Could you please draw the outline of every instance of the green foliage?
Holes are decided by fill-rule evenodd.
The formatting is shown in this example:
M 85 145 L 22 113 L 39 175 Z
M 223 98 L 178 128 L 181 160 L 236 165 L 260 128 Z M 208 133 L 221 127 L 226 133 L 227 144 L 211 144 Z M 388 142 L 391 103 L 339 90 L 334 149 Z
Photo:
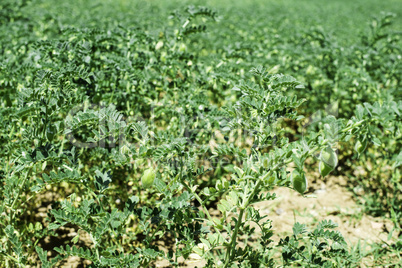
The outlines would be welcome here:
M 349 253 L 345 239 L 340 232 L 329 229 L 335 229 L 338 225 L 330 220 L 329 221 L 323 220 L 313 231 L 309 232 L 304 224 L 296 223 L 293 228 L 293 236 L 284 238 L 280 240 L 279 244 L 282 248 L 282 256 L 285 267 L 293 263 L 303 266 L 314 267 L 351 267 L 355 266 L 360 262 L 353 255 Z
M 357 265 L 362 256 L 350 249 L 332 221 L 323 221 L 310 233 L 303 224 L 296 223 L 290 236 L 274 244 L 272 220 L 256 208 L 255 203 L 275 200 L 274 187 L 286 187 L 307 196 L 309 164 L 318 158 L 320 175 L 337 174 L 336 166 L 341 166 L 355 189 L 360 186 L 368 193 L 364 197 L 366 212 L 392 219 L 398 240 L 387 248 L 393 253 L 400 251 L 401 219 L 400 178 L 401 154 L 401 95 L 400 34 L 392 29 L 398 16 L 386 12 L 374 19 L 368 31 L 362 30 L 360 39 L 352 39 L 352 46 L 336 42 L 330 31 L 317 27 L 311 28 L 301 19 L 294 25 L 283 17 L 274 16 L 268 23 L 266 9 L 246 6 L 236 10 L 191 6 L 183 9 L 174 2 L 147 3 L 118 1 L 63 3 L 49 0 L 33 1 L 7 1 L 0 3 L 0 138 L 2 148 L 0 152 L 0 238 L 0 266 L 11 267 L 37 266 L 56 267 L 72 256 L 85 260 L 95 267 L 147 267 L 162 259 L 177 267 L 181 256 L 187 261 L 192 253 L 204 260 L 206 267 L 275 267 L 279 261 L 274 252 L 282 247 L 283 266 L 294 265 L 325 267 Z M 366 170 L 365 176 L 352 173 L 358 166 Z M 318 112 L 326 105 L 334 106 L 336 111 Z M 49 248 L 51 238 L 60 240 L 56 246 Z M 69 228 L 73 236 L 62 237 L 62 233 Z M 273 15 L 280 6 L 272 4 Z M 382 250 L 372 251 L 381 258 Z M 287 12 L 297 14 L 290 6 Z

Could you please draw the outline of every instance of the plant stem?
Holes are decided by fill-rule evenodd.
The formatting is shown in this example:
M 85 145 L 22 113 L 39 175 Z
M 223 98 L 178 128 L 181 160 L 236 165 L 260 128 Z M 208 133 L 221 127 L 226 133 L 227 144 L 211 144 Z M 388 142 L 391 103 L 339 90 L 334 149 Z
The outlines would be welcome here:
M 17 200 L 19 200 L 19 197 L 21 193 L 21 189 L 25 186 L 26 179 L 27 180 L 31 173 L 33 169 L 33 165 L 31 165 L 25 177 L 20 185 L 19 185 L 17 194 L 13 201 L 13 203 L 11 205 L 10 217 L 9 224 L 13 223 L 11 222 L 13 221 L 15 208 L 14 207 L 16 204 Z
M 213 226 L 216 232 L 219 233 L 220 236 L 221 234 L 218 228 L 216 227 L 214 222 L 203 202 L 199 195 L 189 186 L 183 181 L 181 181 L 181 182 L 188 191 L 192 194 L 193 194 L 196 199 L 200 204 L 209 221 L 214 224 Z
M 207 208 L 205 207 L 204 203 L 198 194 L 188 185 L 183 181 L 182 176 L 182 168 L 183 162 L 181 158 L 180 159 L 180 181 L 185 188 L 192 194 L 193 194 L 196 199 L 200 204 L 209 221 L 212 223 L 215 230 L 218 234 L 222 237 L 222 236 L 219 230 L 216 226 L 212 218 L 209 213 Z
M 241 205 L 239 216 L 233 233 L 231 239 L 230 244 L 226 253 L 225 262 L 225 266 L 223 267 L 228 267 L 229 263 L 234 257 L 235 252 L 236 248 L 236 244 L 238 231 L 243 219 L 243 215 L 245 210 L 248 206 L 250 202 L 259 188 L 264 179 L 265 179 L 272 173 L 271 169 L 268 173 L 258 179 L 256 184 L 251 193 L 243 202 L 242 207 Z
M 225 260 L 225 266 L 223 267 L 228 267 L 229 263 L 229 262 L 233 257 L 235 253 L 236 247 L 237 236 L 240 225 L 242 221 L 242 219 L 244 212 L 245 209 L 241 208 L 240 211 L 238 219 L 234 230 L 231 238 L 230 245 L 226 253 Z

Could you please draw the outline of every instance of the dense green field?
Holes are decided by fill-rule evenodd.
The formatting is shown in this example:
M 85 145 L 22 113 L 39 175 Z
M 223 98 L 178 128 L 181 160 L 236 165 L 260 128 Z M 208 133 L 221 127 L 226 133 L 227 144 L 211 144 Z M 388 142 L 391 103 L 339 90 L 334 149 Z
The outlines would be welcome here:
M 2 0 L 0 4 L 0 216 L 0 267 L 11 267 L 155 267 L 177 267 L 181 265 L 192 267 L 400 267 L 402 244 L 401 216 L 402 112 L 402 7 L 398 0 L 334 1 L 305 0 L 269 1 L 162 1 L 106 0 L 102 1 Z M 321 184 L 335 185 L 342 180 L 344 192 L 351 195 L 360 212 L 346 217 L 351 221 L 358 221 L 367 216 L 375 222 L 382 222 L 384 237 L 373 242 L 362 238 L 357 243 L 338 227 L 338 222 L 345 221 L 343 213 L 333 220 L 320 215 L 313 224 L 298 223 L 293 209 L 294 226 L 282 234 L 277 230 L 272 215 L 260 208 L 259 204 L 275 204 L 282 197 L 275 195 L 279 187 L 296 193 L 312 204 L 318 203 Z

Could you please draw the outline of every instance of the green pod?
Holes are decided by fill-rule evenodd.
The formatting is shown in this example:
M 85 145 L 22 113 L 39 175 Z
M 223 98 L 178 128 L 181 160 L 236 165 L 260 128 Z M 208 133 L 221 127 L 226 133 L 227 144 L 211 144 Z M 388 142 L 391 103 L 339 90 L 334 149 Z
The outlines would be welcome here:
M 363 153 L 367 146 L 367 139 L 362 140 L 358 139 L 354 147 L 355 151 L 360 155 L 362 153 Z
M 300 174 L 297 170 L 294 170 L 291 175 L 291 179 L 293 186 L 293 188 L 301 194 L 303 195 L 303 193 L 307 190 L 308 184 L 307 180 L 304 174 Z
M 150 188 L 153 185 L 156 174 L 153 168 L 147 168 L 149 169 L 145 170 L 141 178 L 141 182 L 144 189 Z
M 334 170 L 334 168 L 325 163 L 326 162 L 320 161 L 319 164 L 319 171 L 322 177 L 323 177 L 327 176 L 330 172 Z
M 264 168 L 268 168 L 269 167 L 269 163 L 268 158 L 264 158 L 263 161 L 263 166 Z
M 338 163 L 338 159 L 336 154 L 334 150 L 329 146 L 328 147 L 322 150 L 320 156 L 319 171 L 322 177 L 323 177 L 327 176 L 330 172 L 334 170 Z

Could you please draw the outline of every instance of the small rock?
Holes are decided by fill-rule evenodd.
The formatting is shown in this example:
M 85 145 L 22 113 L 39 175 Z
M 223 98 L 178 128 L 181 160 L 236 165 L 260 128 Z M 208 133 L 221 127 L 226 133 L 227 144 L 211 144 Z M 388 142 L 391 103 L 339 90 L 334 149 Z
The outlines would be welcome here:
M 277 208 L 279 209 L 275 209 L 277 210 L 275 211 L 277 215 L 280 215 L 284 213 L 284 210 L 281 208 Z
M 377 222 L 371 222 L 371 225 L 373 229 L 379 229 L 383 228 L 383 223 Z
M 193 253 L 192 252 L 189 256 L 190 259 L 199 260 L 203 258 L 197 254 Z
M 319 215 L 317 211 L 316 210 L 312 210 L 311 209 L 310 214 L 315 217 Z
M 324 189 L 319 189 L 315 190 L 314 194 L 320 195 L 321 194 L 325 194 L 327 191 Z

